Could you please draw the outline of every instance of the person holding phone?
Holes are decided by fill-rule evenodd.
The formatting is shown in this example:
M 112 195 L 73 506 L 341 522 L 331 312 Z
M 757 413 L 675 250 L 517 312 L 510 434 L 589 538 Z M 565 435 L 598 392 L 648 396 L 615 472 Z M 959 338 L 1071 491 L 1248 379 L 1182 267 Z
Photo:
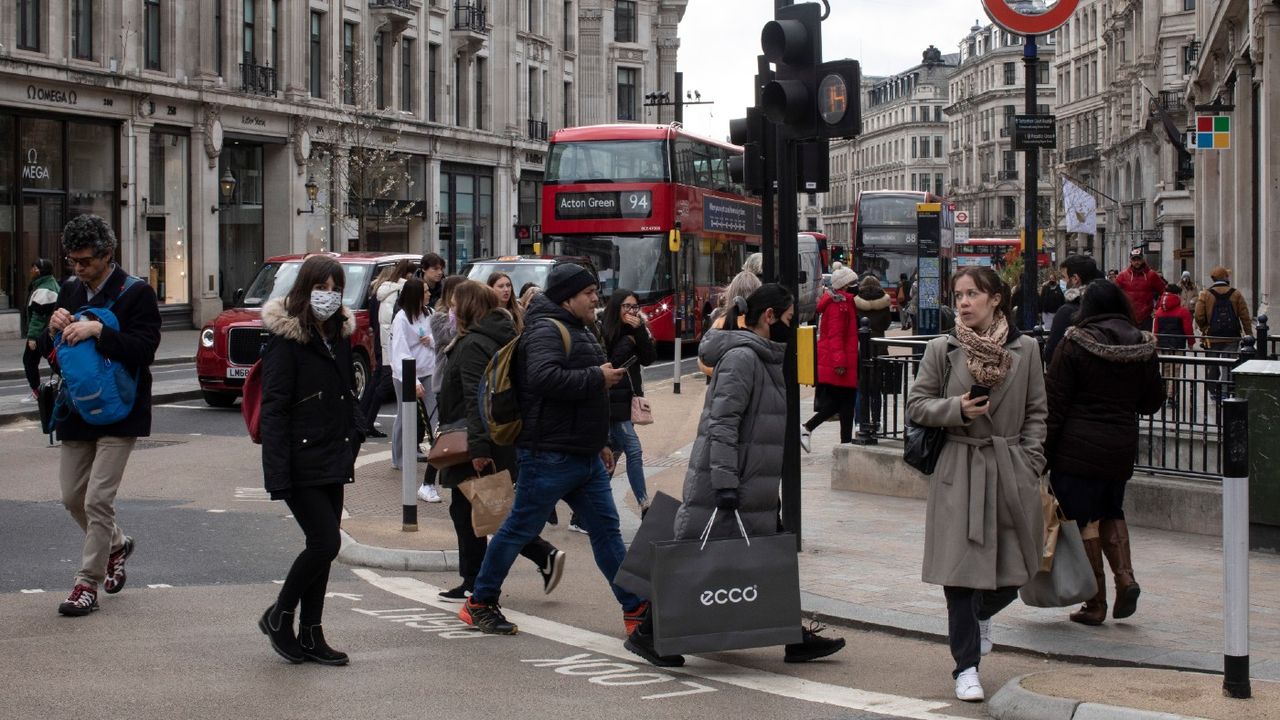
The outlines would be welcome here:
M 907 403 L 907 417 L 920 426 L 946 428 L 946 439 L 928 490 L 922 580 L 943 587 L 949 615 L 949 644 L 955 663 L 953 674 L 957 699 L 974 702 L 985 699 L 977 671 L 981 656 L 991 650 L 991 618 L 1018 596 L 1016 591 L 1038 571 L 1043 542 L 1043 523 L 1038 482 L 1046 463 L 1043 447 L 1046 431 L 1047 400 L 1038 342 L 1019 332 L 1012 322 L 1011 289 L 989 267 L 969 266 L 956 273 L 952 285 L 957 321 L 953 332 L 929 341 Z
M 627 369 L 627 375 L 610 389 L 610 446 L 616 459 L 619 454 L 625 454 L 627 478 L 637 503 L 642 511 L 648 507 L 649 500 L 644 476 L 641 444 L 632 421 L 632 397 L 644 395 L 641 367 L 651 364 L 656 358 L 655 344 L 635 293 L 628 289 L 619 289 L 613 293 L 604 313 L 603 322 L 603 338 L 608 358 L 615 368 Z

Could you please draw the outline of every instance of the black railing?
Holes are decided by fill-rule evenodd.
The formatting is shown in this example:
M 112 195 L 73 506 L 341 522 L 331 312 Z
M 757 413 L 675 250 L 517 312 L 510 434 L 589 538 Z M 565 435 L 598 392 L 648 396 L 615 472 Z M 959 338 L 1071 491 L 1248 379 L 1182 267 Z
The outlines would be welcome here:
M 548 130 L 546 121 L 532 119 L 528 119 L 527 124 L 527 133 L 530 138 L 536 140 L 546 140 L 548 136 Z
M 1090 144 L 1080 145 L 1069 148 L 1066 152 L 1066 162 L 1096 158 L 1098 154 L 1098 145 L 1095 143 Z
M 369 5 L 370 9 L 385 8 L 393 8 L 413 11 L 413 8 L 411 4 L 411 0 L 370 0 Z
M 1186 107 L 1182 93 L 1175 91 L 1160 91 L 1158 97 L 1157 101 L 1160 107 L 1167 112 L 1174 113 L 1186 113 Z
M 459 2 L 454 5 L 454 19 L 453 30 L 464 30 L 484 34 L 488 32 L 487 21 L 487 10 L 480 3 L 466 2 Z
M 276 70 L 268 66 L 264 66 L 251 63 L 241 63 L 240 68 L 242 83 L 242 91 L 251 93 L 269 96 L 277 95 L 276 76 Z

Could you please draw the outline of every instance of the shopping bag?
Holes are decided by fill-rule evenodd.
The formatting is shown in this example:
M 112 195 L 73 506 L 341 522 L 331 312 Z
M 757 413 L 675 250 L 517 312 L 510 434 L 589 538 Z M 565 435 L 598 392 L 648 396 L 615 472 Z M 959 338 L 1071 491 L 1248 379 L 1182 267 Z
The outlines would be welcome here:
M 1092 598 L 1097 592 L 1096 581 L 1075 521 L 1060 522 L 1050 570 L 1039 572 L 1018 591 L 1024 604 L 1034 607 L 1057 608 L 1071 606 Z
M 1062 514 L 1057 500 L 1047 482 L 1042 482 L 1040 488 L 1043 518 L 1044 540 L 1042 555 L 1040 562 L 1040 571 L 1049 571 L 1052 566 L 1062 520 Z
M 656 491 L 613 581 L 616 586 L 643 598 L 653 598 L 651 575 L 653 557 L 653 543 L 672 540 L 674 536 L 674 521 L 681 502 L 664 493 Z
M 652 572 L 655 647 L 659 655 L 699 653 L 800 643 L 802 636 L 797 543 L 794 534 L 785 533 L 747 538 L 739 517 L 738 522 L 742 537 L 712 540 L 706 539 L 716 515 L 714 511 L 701 540 L 655 542 Z
M 465 420 L 440 427 L 435 440 L 428 453 L 428 463 L 439 470 L 471 461 L 468 448 L 467 429 Z
M 472 504 L 471 519 L 476 537 L 484 537 L 497 531 L 510 513 L 514 500 L 514 487 L 510 471 L 504 470 L 496 473 L 466 480 L 457 487 Z

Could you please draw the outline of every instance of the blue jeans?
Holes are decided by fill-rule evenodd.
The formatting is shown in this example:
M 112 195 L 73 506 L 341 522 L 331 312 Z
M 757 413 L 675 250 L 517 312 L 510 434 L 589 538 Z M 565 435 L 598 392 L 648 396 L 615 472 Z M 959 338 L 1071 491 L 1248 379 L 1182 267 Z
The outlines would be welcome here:
M 612 421 L 610 428 L 609 443 L 614 455 L 616 464 L 619 455 L 625 453 L 626 459 L 626 469 L 628 480 L 637 503 L 643 506 L 648 502 L 645 480 L 641 445 L 631 421 Z
M 520 551 L 541 532 L 553 507 L 562 498 L 577 515 L 582 527 L 588 531 L 596 564 L 608 582 L 616 598 L 626 612 L 634 610 L 643 603 L 640 598 L 611 584 L 626 552 L 619 528 L 619 517 L 612 495 L 609 476 L 599 455 L 580 455 L 546 451 L 536 452 L 520 449 L 518 453 L 519 479 L 511 512 L 490 542 L 473 589 L 473 599 L 477 602 L 498 602 L 502 585 Z

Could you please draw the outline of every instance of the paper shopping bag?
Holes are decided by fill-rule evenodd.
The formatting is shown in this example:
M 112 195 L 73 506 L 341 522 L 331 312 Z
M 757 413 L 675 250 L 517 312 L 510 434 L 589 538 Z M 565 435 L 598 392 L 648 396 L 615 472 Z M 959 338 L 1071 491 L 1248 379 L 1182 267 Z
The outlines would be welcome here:
M 664 493 L 656 492 L 633 539 L 614 579 L 615 585 L 642 598 L 653 598 L 653 592 L 650 578 L 653 558 L 653 543 L 672 540 L 674 536 L 674 521 L 681 502 Z
M 466 480 L 458 485 L 459 489 L 472 504 L 472 524 L 476 537 L 484 537 L 497 531 L 510 513 L 514 500 L 514 487 L 510 472 L 505 470 L 496 473 Z
M 1042 481 L 1040 489 L 1043 516 L 1044 542 L 1039 571 L 1049 571 L 1052 566 L 1061 524 L 1062 515 L 1059 504 L 1048 483 Z

